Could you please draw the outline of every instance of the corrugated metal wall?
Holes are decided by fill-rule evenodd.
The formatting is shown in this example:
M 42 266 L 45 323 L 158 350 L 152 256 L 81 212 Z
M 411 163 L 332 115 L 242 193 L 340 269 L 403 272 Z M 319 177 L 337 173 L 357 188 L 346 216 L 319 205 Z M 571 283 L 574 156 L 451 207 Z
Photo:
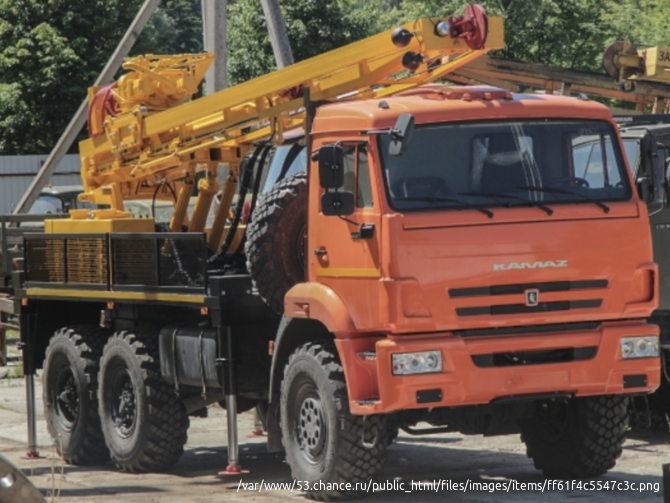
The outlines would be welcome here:
M 33 179 L 48 156 L 44 155 L 34 155 L 30 156 L 0 156 L 0 214 L 10 213 L 28 188 Z M 75 154 L 69 154 L 64 157 L 50 181 L 50 185 L 81 185 L 79 156 Z

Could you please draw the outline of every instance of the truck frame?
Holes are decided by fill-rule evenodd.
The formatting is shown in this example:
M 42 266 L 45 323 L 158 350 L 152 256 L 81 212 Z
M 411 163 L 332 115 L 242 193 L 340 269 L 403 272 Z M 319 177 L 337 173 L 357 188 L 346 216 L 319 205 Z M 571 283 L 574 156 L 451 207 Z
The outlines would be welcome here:
M 614 121 L 605 107 L 583 99 L 517 94 L 490 87 L 451 87 L 430 83 L 503 43 L 502 19 L 490 17 L 475 3 L 461 16 L 420 20 L 189 103 L 212 56 L 138 57 L 123 63 L 128 73 L 116 84 L 90 90 L 89 138 L 81 143 L 83 201 L 109 209 L 70 211 L 70 219 L 46 220 L 44 232 L 24 236 L 25 268 L 13 276 L 29 402 L 33 397 L 33 377 L 42 360 L 47 426 L 65 460 L 79 465 L 113 459 L 121 469 L 134 472 L 164 469 L 178 461 L 186 441 L 189 416 L 218 401 L 228 410 L 228 473 L 240 473 L 235 415 L 257 405 L 267 424 L 269 450 L 284 450 L 294 478 L 308 482 L 307 495 L 317 499 L 342 499 L 362 494 L 361 484 L 378 474 L 398 427 L 413 433 L 418 422 L 429 422 L 435 429 L 490 435 L 519 432 L 535 465 L 550 477 L 591 477 L 612 468 L 625 441 L 628 395 L 651 393 L 659 385 L 658 327 L 646 322 L 658 301 L 657 269 L 652 259 L 646 208 L 634 189 Z M 174 198 L 175 211 L 168 228 L 156 228 L 152 219 L 132 219 L 123 209 L 123 200 Z M 578 173 L 577 146 L 594 139 L 602 146 L 600 175 L 589 184 Z M 220 164 L 228 164 L 228 174 L 211 228 L 204 227 Z M 301 129 L 305 137 L 284 150 L 285 158 L 262 174 L 273 148 Z M 192 218 L 185 215 L 197 172 L 205 172 Z

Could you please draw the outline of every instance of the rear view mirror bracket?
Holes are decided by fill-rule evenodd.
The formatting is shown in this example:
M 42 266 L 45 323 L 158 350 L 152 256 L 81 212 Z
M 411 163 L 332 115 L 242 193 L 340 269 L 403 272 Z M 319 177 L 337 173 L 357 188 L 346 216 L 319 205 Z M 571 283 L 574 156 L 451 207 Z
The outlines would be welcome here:
M 393 128 L 388 132 L 391 136 L 391 141 L 389 145 L 389 155 L 398 156 L 402 155 L 408 147 L 411 140 L 414 129 L 415 121 L 412 114 L 401 114 L 398 118 Z

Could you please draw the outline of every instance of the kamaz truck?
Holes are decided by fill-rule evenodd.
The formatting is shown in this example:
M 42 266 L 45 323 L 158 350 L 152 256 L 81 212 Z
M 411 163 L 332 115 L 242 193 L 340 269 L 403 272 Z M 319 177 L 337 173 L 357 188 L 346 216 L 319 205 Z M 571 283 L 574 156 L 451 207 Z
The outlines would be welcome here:
M 658 304 L 658 268 L 653 261 L 647 207 L 637 194 L 647 187 L 632 180 L 616 124 L 606 107 L 582 98 L 516 94 L 492 87 L 451 87 L 435 81 L 503 42 L 502 22 L 474 4 L 461 16 L 420 20 L 190 102 L 212 55 L 148 56 L 127 60 L 120 82 L 90 91 L 90 138 L 80 143 L 83 200 L 109 209 L 70 211 L 70 218 L 46 221 L 45 232 L 24 236 L 25 269 L 13 276 L 29 394 L 36 369 L 43 368 L 45 416 L 60 453 L 69 463 L 88 464 L 112 459 L 124 471 L 162 470 L 178 461 L 186 441 L 190 415 L 217 401 L 228 409 L 228 472 L 239 472 L 236 413 L 260 405 L 265 417 L 270 451 L 284 451 L 294 479 L 307 482 L 307 495 L 323 500 L 360 496 L 363 483 L 380 474 L 393 433 L 425 421 L 436 429 L 486 435 L 519 433 L 535 466 L 550 477 L 595 477 L 613 467 L 626 437 L 628 396 L 655 391 L 660 379 L 658 327 L 646 321 Z M 125 200 L 157 198 L 175 201 L 170 228 L 157 227 L 151 218 L 134 219 L 122 209 Z M 211 228 L 204 225 L 223 164 L 228 174 Z M 197 173 L 203 173 L 192 218 L 186 212 Z M 291 135 L 282 163 L 268 163 L 268 156 Z M 593 140 L 601 153 L 585 158 L 580 147 Z

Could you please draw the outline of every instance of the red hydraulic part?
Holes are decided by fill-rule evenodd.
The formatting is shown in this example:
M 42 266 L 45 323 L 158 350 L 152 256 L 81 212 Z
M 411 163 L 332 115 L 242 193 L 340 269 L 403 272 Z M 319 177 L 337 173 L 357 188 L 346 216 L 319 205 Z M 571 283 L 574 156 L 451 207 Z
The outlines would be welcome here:
M 485 8 L 479 4 L 468 4 L 462 16 L 449 16 L 448 18 L 435 24 L 435 34 L 441 37 L 459 38 L 464 40 L 467 46 L 472 50 L 479 50 L 484 47 L 488 33 L 488 18 Z M 418 52 L 408 51 L 402 56 L 402 66 L 414 74 L 424 62 L 424 56 Z M 402 26 L 394 30 L 391 37 L 393 44 L 400 48 L 408 46 L 415 34 Z M 429 63 L 428 70 L 432 69 Z
M 104 133 L 104 122 L 107 115 L 116 116 L 120 110 L 112 92 L 113 89 L 117 87 L 117 81 L 100 88 L 95 94 L 89 105 L 87 120 L 89 137 L 94 137 Z
M 466 8 L 463 16 L 450 16 L 448 19 L 450 30 L 449 35 L 453 38 L 463 38 L 470 49 L 475 50 L 481 49 L 485 44 L 488 32 L 488 18 L 485 10 L 483 6 L 479 4 L 468 4 Z

